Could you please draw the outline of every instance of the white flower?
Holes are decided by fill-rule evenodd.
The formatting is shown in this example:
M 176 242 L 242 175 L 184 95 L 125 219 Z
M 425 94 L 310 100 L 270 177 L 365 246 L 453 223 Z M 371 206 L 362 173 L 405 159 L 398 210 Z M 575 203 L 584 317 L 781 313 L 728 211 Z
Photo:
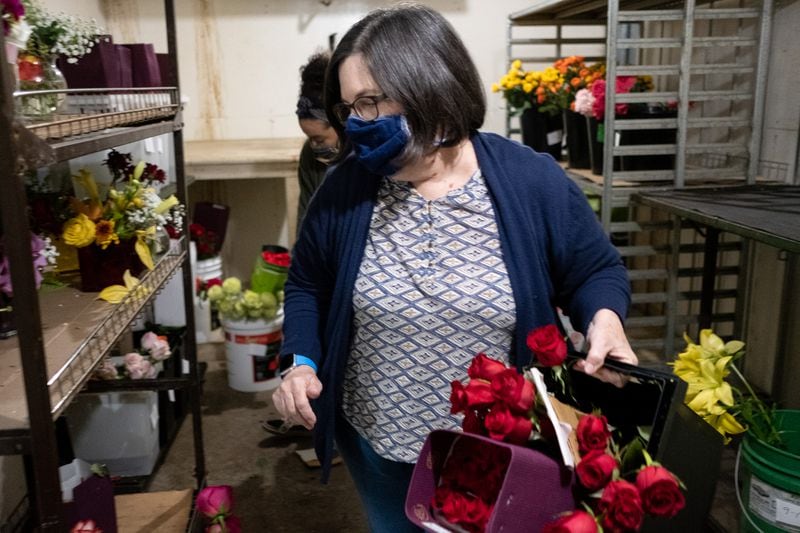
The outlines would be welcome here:
M 595 99 L 592 93 L 589 89 L 583 88 L 578 91 L 575 96 L 575 106 L 574 111 L 588 117 L 591 117 L 593 113 L 593 106 Z

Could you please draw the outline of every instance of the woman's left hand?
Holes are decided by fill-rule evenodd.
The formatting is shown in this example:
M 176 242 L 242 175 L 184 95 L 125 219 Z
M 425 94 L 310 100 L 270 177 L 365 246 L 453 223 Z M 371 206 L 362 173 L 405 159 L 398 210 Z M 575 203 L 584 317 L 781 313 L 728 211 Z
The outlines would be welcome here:
M 638 359 L 627 340 L 621 320 L 616 313 L 608 309 L 600 309 L 594 316 L 589 325 L 586 337 L 588 348 L 586 360 L 581 360 L 576 363 L 575 368 L 600 379 L 620 387 L 625 384 L 625 376 L 603 367 L 606 357 L 633 365 L 638 365 Z

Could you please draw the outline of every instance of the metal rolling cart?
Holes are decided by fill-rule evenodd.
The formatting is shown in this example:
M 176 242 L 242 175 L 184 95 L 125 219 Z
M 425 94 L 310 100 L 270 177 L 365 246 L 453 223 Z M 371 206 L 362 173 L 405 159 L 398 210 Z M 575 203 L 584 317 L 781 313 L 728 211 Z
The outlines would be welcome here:
M 17 518 L 28 516 L 31 522 L 21 527 L 42 531 L 64 531 L 69 525 L 64 523 L 54 421 L 82 389 L 96 366 L 130 325 L 141 309 L 153 298 L 165 282 L 182 266 L 187 329 L 181 353 L 189 365 L 189 373 L 167 379 L 140 380 L 127 386 L 131 390 L 185 390 L 188 395 L 193 426 L 196 490 L 206 483 L 200 406 L 201 384 L 195 344 L 193 312 L 193 282 L 189 265 L 188 242 L 185 238 L 158 259 L 154 269 L 141 278 L 142 290 L 133 291 L 116 306 L 96 300 L 96 293 L 82 293 L 69 287 L 38 293 L 32 269 L 26 194 L 20 172 L 37 168 L 48 161 L 26 159 L 26 143 L 35 143 L 32 134 L 46 143 L 49 161 L 62 161 L 166 133 L 173 134 L 177 195 L 185 206 L 186 198 L 183 158 L 182 121 L 178 87 L 116 90 L 49 91 L 68 102 L 66 114 L 23 126 L 14 119 L 15 99 L 12 95 L 8 68 L 0 69 L 0 174 L 5 190 L 0 197 L 5 244 L 14 286 L 14 312 L 18 335 L 14 338 L 0 341 L 0 454 L 25 456 L 29 497 L 14 511 Z M 168 48 L 174 73 L 178 73 L 174 1 L 164 0 Z M 66 304 L 76 312 L 65 317 Z M 16 93 L 16 100 L 32 96 Z
M 626 323 L 634 348 L 659 358 L 674 353 L 676 334 L 695 324 L 703 269 L 698 254 L 704 249 L 704 237 L 687 226 L 675 242 L 672 221 L 647 207 L 631 204 L 631 194 L 713 185 L 725 186 L 755 183 L 758 169 L 773 0 L 743 2 L 728 8 L 719 3 L 660 0 L 538 0 L 528 8 L 509 15 L 508 60 L 520 59 L 526 68 L 541 68 L 566 55 L 584 55 L 587 61 L 602 60 L 607 63 L 606 77 L 652 75 L 656 92 L 616 94 L 606 90 L 603 153 L 603 176 L 565 166 L 565 171 L 587 194 L 599 200 L 599 218 L 627 262 L 634 288 L 632 314 Z M 721 302 L 712 322 L 733 334 L 736 327 L 736 290 L 740 273 L 741 245 L 738 236 L 727 235 L 720 244 L 719 271 L 726 276 L 713 295 Z M 646 104 L 654 102 L 676 102 L 676 112 L 672 116 L 651 118 L 614 116 L 618 104 Z M 669 168 L 627 169 L 618 161 L 642 156 L 674 159 Z M 661 144 L 625 144 L 625 137 L 655 131 L 674 132 L 674 141 Z M 506 133 L 512 137 L 520 131 L 509 116 Z M 677 246 L 677 276 L 671 277 L 673 248 Z

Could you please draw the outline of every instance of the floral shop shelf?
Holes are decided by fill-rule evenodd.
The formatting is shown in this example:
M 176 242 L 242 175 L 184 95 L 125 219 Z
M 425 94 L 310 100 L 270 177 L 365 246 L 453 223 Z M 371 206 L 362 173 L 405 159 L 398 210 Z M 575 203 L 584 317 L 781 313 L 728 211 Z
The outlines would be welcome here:
M 185 256 L 181 245 L 172 249 L 158 260 L 154 269 L 141 276 L 139 286 L 125 297 L 119 304 L 113 305 L 98 299 L 96 293 L 87 293 L 71 287 L 40 290 L 39 301 L 42 317 L 42 331 L 49 377 L 48 383 L 52 413 L 54 418 L 64 409 L 83 386 L 91 371 L 127 328 L 145 304 L 176 271 Z M 18 341 L 12 338 L 0 342 L 0 431 L 28 428 L 28 417 Z

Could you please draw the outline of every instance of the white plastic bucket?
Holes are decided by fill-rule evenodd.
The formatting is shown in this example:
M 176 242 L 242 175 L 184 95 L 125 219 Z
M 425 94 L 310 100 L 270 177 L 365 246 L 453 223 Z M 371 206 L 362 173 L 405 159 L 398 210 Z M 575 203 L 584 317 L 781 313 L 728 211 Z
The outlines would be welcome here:
M 212 319 L 210 304 L 207 300 L 203 301 L 195 294 L 194 303 L 196 342 L 200 344 L 212 342 L 215 337 L 214 333 L 215 329 L 211 329 L 217 321 Z M 208 259 L 196 260 L 193 265 L 195 279 L 205 281 L 216 278 L 223 279 L 222 259 L 220 255 Z M 191 245 L 193 250 L 195 245 L 192 241 Z
M 198 260 L 196 266 L 196 277 L 206 281 L 215 278 L 222 278 L 223 273 L 222 266 L 222 259 L 219 255 L 208 259 Z
M 275 389 L 280 385 L 279 366 L 279 351 L 282 339 L 282 330 L 283 316 L 281 311 L 274 320 L 259 320 L 222 321 L 225 337 L 228 383 L 232 389 L 245 392 L 254 392 Z

